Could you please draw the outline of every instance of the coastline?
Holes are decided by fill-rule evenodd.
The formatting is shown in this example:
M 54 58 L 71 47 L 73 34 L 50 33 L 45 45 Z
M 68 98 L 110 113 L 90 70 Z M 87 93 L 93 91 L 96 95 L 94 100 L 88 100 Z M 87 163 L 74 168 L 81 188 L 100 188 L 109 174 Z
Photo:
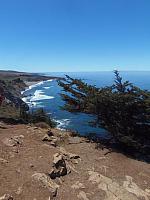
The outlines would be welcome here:
M 3 124 L 0 119 L 0 143 L 1 147 L 0 152 L 0 179 L 2 183 L 0 189 L 0 200 L 7 196 L 11 196 L 9 199 L 21 200 L 32 199 L 47 199 L 70 200 L 84 199 L 88 200 L 105 199 L 110 200 L 117 199 L 128 200 L 126 199 L 136 200 L 143 199 L 148 200 L 150 196 L 150 165 L 141 156 L 135 155 L 135 159 L 123 153 L 121 149 L 117 148 L 114 143 L 107 145 L 106 140 L 95 141 L 82 136 L 78 136 L 72 132 L 62 131 L 56 128 L 41 128 L 40 126 L 31 124 L 22 124 L 18 121 L 16 126 L 14 121 L 10 126 L 9 122 Z M 44 81 L 42 79 L 39 81 L 16 82 L 13 86 L 16 93 L 14 97 L 21 99 L 20 91 L 27 87 L 34 87 Z M 55 168 L 56 162 L 59 163 L 59 167 Z M 6 112 L 9 113 L 9 112 L 6 106 Z

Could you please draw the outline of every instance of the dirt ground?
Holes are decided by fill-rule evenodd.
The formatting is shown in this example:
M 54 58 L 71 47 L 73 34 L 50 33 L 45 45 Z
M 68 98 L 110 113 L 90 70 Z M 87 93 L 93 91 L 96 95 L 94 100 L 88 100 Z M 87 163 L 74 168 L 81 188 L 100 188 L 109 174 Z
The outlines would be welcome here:
M 49 200 L 53 199 L 58 200 L 125 200 L 150 200 L 150 164 L 140 161 L 132 159 L 120 153 L 114 152 L 107 154 L 108 150 L 95 149 L 95 144 L 89 142 L 82 138 L 72 137 L 68 136 L 68 133 L 53 129 L 52 132 L 54 135 L 54 140 L 48 139 L 42 140 L 48 130 L 26 125 L 8 125 L 1 123 L 0 126 L 0 200 Z M 54 156 L 56 160 L 60 157 L 69 169 L 65 175 L 59 170 L 60 177 L 56 177 L 55 179 L 51 179 L 50 174 L 54 166 Z M 59 169 L 64 169 L 64 167 Z

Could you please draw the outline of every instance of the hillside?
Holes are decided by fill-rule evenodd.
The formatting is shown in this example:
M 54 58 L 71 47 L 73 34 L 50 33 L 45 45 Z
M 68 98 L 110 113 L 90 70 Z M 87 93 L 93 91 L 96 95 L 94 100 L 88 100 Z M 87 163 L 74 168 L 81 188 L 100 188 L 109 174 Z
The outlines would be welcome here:
M 5 99 L 5 101 L 2 105 L 0 111 L 0 118 L 6 118 L 10 117 L 17 118 L 17 117 L 19 113 L 19 109 L 17 108 L 21 107 L 23 110 L 27 110 L 29 109 L 27 104 L 22 101 L 22 97 L 21 92 L 22 91 L 30 85 L 41 81 L 45 81 L 51 79 L 60 79 L 60 77 L 58 78 L 59 77 L 42 76 L 38 74 L 21 72 L 11 71 L 0 70 L 0 96 L 3 96 Z
M 150 165 L 146 163 L 132 159 L 120 153 L 115 152 L 109 153 L 108 148 L 100 149 L 95 149 L 95 144 L 88 141 L 87 139 L 78 137 L 73 137 L 67 132 L 62 132 L 56 129 L 48 130 L 28 125 L 8 125 L 1 122 L 0 131 L 0 199 L 3 200 L 48 200 L 52 199 L 61 200 L 140 200 L 150 200 Z

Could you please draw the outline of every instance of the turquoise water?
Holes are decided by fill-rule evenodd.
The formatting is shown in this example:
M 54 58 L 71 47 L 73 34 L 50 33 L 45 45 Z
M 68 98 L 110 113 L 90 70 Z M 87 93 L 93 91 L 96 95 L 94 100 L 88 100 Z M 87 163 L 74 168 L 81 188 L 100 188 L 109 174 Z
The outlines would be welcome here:
M 24 100 L 25 101 L 30 105 L 31 110 L 34 110 L 38 108 L 44 108 L 49 115 L 50 116 L 58 122 L 58 128 L 63 129 L 68 129 L 73 130 L 78 132 L 82 135 L 86 135 L 90 133 L 95 133 L 99 135 L 100 136 L 107 136 L 107 132 L 103 129 L 99 128 L 91 127 L 88 122 L 93 120 L 94 116 L 83 114 L 73 114 L 66 111 L 61 110 L 59 106 L 63 106 L 64 102 L 61 100 L 60 93 L 62 92 L 62 88 L 59 87 L 56 80 L 52 80 L 54 81 L 46 81 L 30 87 L 29 89 L 24 92 L 25 97 Z M 63 73 L 46 73 L 46 75 L 55 76 L 59 76 L 61 77 L 65 75 L 63 74 L 67 74 L 75 78 L 80 78 L 84 80 L 86 82 L 90 84 L 95 85 L 99 87 L 103 86 L 110 85 L 112 84 L 114 80 L 114 76 L 112 72 L 75 72 L 65 73 L 61 72 Z M 122 72 L 121 75 L 122 75 L 124 80 L 128 80 L 134 84 L 135 84 L 143 89 L 145 89 L 150 90 L 150 72 Z

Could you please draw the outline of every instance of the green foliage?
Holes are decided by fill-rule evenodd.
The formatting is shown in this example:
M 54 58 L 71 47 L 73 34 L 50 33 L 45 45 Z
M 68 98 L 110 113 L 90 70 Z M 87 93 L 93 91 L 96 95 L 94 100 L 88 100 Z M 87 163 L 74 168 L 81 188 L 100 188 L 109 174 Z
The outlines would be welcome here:
M 150 92 L 148 91 L 142 90 L 127 81 L 123 82 L 120 76 L 118 71 L 114 71 L 115 77 L 115 82 L 112 86 L 108 87 L 97 88 L 94 86 L 89 85 L 77 79 L 73 79 L 67 76 L 65 81 L 58 81 L 59 85 L 64 88 L 65 93 L 61 94 L 62 98 L 66 103 L 64 107 L 67 111 L 74 112 L 81 112 L 93 114 L 97 116 L 96 124 L 99 126 L 104 128 L 110 132 L 115 140 L 123 146 L 127 148 L 138 150 L 142 152 L 150 152 Z
M 33 124 L 38 123 L 39 123 L 43 122 L 47 124 L 51 127 L 54 128 L 56 125 L 56 123 L 51 119 L 50 118 L 43 109 L 38 109 L 38 110 L 30 112 L 28 112 L 28 113 L 22 110 L 20 111 L 20 115 L 22 119 L 29 123 L 35 123 Z

